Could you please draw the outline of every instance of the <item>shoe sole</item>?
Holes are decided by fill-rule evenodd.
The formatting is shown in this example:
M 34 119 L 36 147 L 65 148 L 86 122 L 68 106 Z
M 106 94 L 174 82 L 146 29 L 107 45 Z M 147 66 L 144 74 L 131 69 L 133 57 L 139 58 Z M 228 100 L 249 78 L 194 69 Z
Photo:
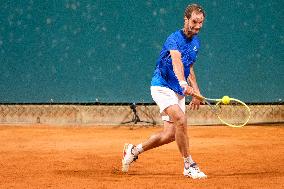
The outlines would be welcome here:
M 187 175 L 183 175 L 186 177 L 194 179 L 206 179 L 208 177 L 206 176 L 198 177 L 194 177 Z
M 125 152 L 129 144 L 127 142 L 124 146 L 123 152 L 122 165 L 122 172 L 126 173 L 127 171 L 128 173 L 129 165 L 127 164 L 125 164 L 124 159 Z

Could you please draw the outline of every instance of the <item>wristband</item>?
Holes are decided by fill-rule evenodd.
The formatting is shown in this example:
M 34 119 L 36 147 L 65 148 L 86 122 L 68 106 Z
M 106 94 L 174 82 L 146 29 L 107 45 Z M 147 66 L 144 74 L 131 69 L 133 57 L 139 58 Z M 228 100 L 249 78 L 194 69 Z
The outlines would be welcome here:
M 179 81 L 179 85 L 181 86 L 182 85 L 188 85 L 188 83 L 186 81 L 182 80 L 183 81 Z

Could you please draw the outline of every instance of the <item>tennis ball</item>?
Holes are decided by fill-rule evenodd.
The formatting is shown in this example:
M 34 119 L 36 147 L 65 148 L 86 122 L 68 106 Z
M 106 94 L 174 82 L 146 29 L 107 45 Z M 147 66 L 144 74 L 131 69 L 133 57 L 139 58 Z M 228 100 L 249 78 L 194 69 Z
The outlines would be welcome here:
M 229 104 L 230 102 L 230 97 L 228 96 L 223 96 L 222 101 L 223 104 Z

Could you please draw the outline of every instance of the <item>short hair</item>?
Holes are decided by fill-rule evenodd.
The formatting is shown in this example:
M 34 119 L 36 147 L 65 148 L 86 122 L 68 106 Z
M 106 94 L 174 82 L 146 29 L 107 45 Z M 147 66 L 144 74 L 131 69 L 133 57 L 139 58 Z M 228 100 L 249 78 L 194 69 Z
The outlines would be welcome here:
M 195 12 L 202 13 L 205 18 L 205 12 L 204 10 L 200 5 L 196 4 L 191 4 L 187 6 L 184 13 L 184 17 L 188 18 L 189 19 L 190 19 L 193 12 Z

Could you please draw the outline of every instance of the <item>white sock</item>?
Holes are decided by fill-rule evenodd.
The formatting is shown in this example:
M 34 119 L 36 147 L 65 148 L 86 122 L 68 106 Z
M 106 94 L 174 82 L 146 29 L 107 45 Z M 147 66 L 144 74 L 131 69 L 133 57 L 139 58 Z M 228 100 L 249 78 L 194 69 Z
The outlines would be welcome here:
M 191 155 L 187 157 L 184 157 L 184 166 L 187 170 L 191 164 L 195 163 L 192 158 Z
M 144 151 L 142 146 L 142 142 L 140 145 L 139 143 L 136 147 L 138 154 L 137 155 L 142 153 Z

